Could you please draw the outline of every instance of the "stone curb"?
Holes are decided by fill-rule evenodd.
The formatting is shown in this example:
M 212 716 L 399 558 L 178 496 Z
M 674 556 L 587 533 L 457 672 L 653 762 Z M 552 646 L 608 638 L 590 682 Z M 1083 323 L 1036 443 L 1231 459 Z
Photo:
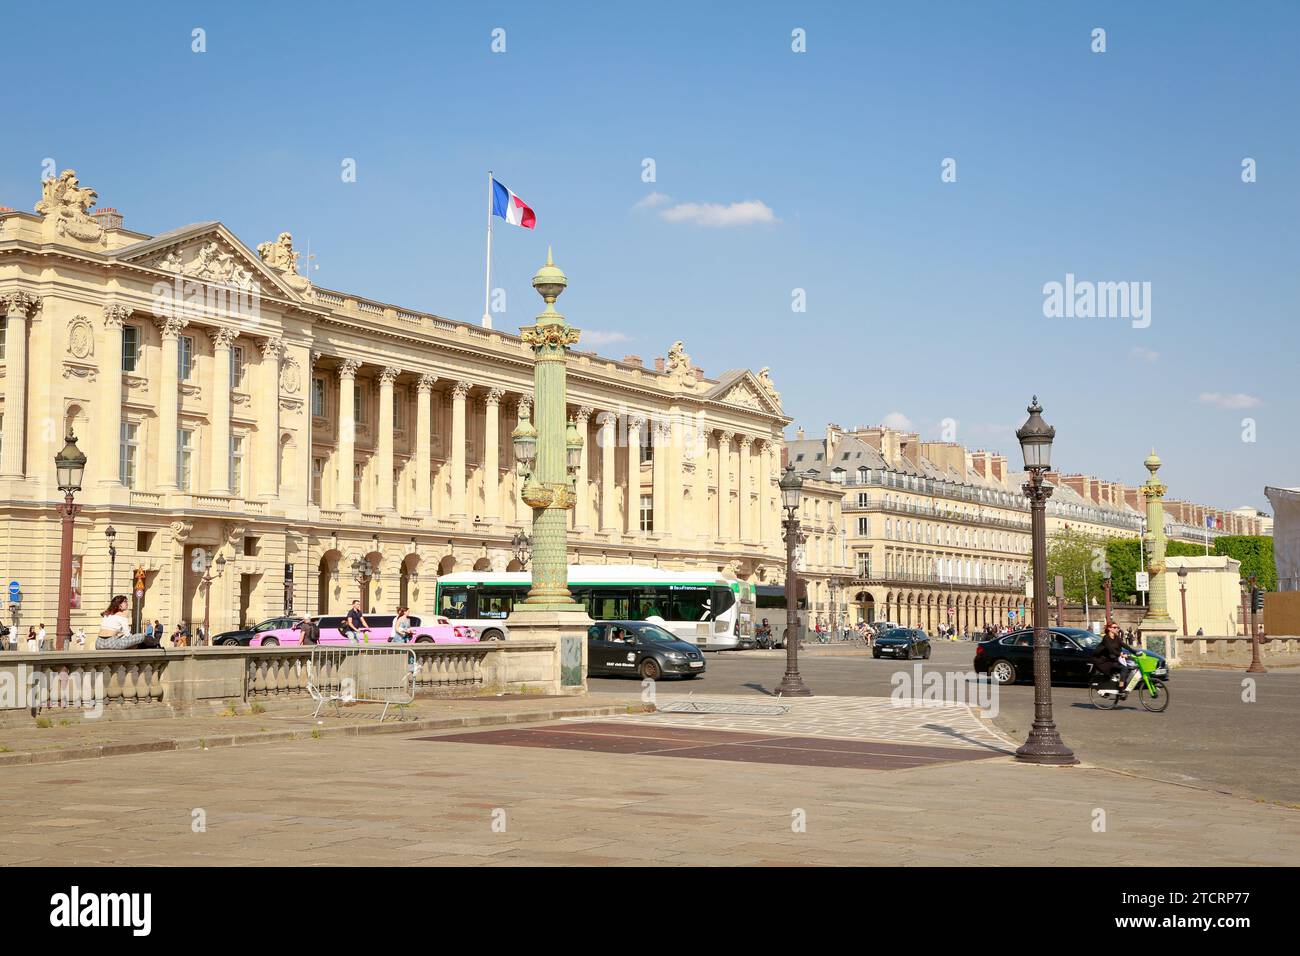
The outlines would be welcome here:
M 209 737 L 194 736 L 117 744 L 105 744 L 45 751 L 29 751 L 0 754 L 0 767 L 64 762 L 75 760 L 169 751 L 194 750 L 265 743 L 277 743 L 304 740 L 432 730 L 444 730 L 518 723 L 541 722 L 577 717 L 594 717 L 627 714 L 629 705 L 601 705 L 588 707 L 451 717 L 426 718 L 409 721 L 334 726 L 320 725 L 308 729 L 267 731 L 238 734 L 220 734 Z M 654 705 L 639 705 L 639 713 L 654 712 Z

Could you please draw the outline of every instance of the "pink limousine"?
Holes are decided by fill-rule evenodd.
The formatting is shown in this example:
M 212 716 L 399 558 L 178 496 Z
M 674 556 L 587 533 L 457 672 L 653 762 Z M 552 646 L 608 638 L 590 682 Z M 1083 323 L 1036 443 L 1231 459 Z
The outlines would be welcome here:
M 410 615 L 413 634 L 411 641 L 415 643 L 474 643 L 479 641 L 478 630 L 469 626 L 450 623 L 446 617 L 434 617 L 431 623 L 424 623 L 420 616 Z M 293 646 L 302 644 L 302 631 L 290 627 L 267 630 L 258 634 L 249 642 L 249 646 Z M 339 629 L 344 617 L 328 615 L 312 618 L 319 625 L 319 644 L 324 645 L 344 645 L 352 643 Z M 365 615 L 366 620 L 371 626 L 366 641 L 366 633 L 362 633 L 362 644 L 381 644 L 392 642 L 393 615 Z

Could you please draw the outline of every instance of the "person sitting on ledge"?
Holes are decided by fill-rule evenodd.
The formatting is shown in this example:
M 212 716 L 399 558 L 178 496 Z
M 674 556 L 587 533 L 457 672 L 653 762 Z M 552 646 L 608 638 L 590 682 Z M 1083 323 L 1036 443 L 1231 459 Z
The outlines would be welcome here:
M 96 649 L 113 650 L 129 649 L 140 646 L 149 647 L 158 647 L 158 636 L 148 637 L 142 633 L 133 635 L 126 611 L 129 598 L 125 595 L 116 595 L 102 617 L 100 629 L 95 645 Z

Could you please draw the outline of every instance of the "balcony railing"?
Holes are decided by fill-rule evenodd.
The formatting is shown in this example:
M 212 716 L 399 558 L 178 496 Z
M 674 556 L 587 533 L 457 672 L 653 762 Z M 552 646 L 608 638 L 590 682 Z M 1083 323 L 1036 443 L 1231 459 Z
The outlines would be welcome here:
M 1027 533 L 1032 529 L 1029 521 L 1004 518 L 977 513 L 973 514 L 914 502 L 871 500 L 864 504 L 856 502 L 847 502 L 842 505 L 843 513 L 881 512 L 917 516 L 983 527 L 998 527 Z
M 887 571 L 883 572 L 874 571 L 864 576 L 856 578 L 846 584 L 847 588 L 863 587 L 868 585 L 905 586 L 921 586 L 945 589 L 960 589 L 993 590 L 1019 594 L 1023 594 L 1024 586 L 1018 579 L 999 578 L 987 575 L 969 576 L 922 572 Z

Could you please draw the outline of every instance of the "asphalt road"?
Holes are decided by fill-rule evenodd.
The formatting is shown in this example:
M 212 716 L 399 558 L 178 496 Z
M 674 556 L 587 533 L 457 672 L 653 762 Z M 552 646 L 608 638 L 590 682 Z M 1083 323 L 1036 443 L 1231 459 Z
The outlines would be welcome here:
M 1082 761 L 1210 790 L 1300 806 L 1300 669 L 1280 669 L 1255 677 L 1255 701 L 1244 701 L 1246 675 L 1240 670 L 1175 670 L 1170 682 L 1170 707 L 1162 714 L 1147 713 L 1133 697 L 1111 712 L 1092 708 L 1086 687 L 1057 686 L 1053 690 L 1054 712 L 1062 737 Z M 970 672 L 974 645 L 968 642 L 935 642 L 931 661 L 903 662 L 865 657 L 804 657 L 800 665 L 801 674 L 815 694 L 842 696 L 891 696 L 894 674 L 921 666 L 921 674 Z M 770 695 L 784 673 L 784 658 L 746 652 L 709 654 L 707 673 L 695 681 L 660 681 L 659 694 L 711 693 Z M 1025 738 L 1033 717 L 1033 685 L 1023 684 L 997 688 L 995 725 L 1015 740 Z M 626 690 L 629 678 L 591 678 L 591 687 L 598 690 Z

